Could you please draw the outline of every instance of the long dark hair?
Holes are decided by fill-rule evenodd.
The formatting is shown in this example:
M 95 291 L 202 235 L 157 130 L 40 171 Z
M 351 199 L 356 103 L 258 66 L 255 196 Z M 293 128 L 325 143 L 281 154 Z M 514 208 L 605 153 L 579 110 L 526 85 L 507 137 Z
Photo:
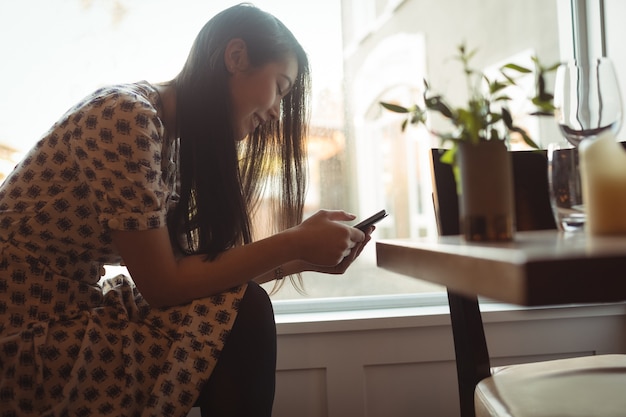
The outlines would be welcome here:
M 178 249 L 188 254 L 206 254 L 208 259 L 212 259 L 231 247 L 251 242 L 253 238 L 251 219 L 264 189 L 279 190 L 275 218 L 279 220 L 273 229 L 277 231 L 296 225 L 302 220 L 306 181 L 305 162 L 306 158 L 305 139 L 308 114 L 308 100 L 310 88 L 308 59 L 303 49 L 290 31 L 275 17 L 249 4 L 241 4 L 227 9 L 213 17 L 200 31 L 182 70 L 173 81 L 177 96 L 177 128 L 180 139 L 179 169 L 180 173 L 180 201 L 168 220 L 171 237 Z M 290 92 L 283 100 L 280 120 L 274 121 L 259 128 L 245 140 L 237 141 L 234 134 L 227 68 L 224 62 L 225 49 L 229 41 L 238 37 L 246 43 L 249 63 L 254 67 L 286 59 L 291 53 L 297 57 L 298 75 Z M 270 187 L 266 187 L 268 179 L 278 183 Z

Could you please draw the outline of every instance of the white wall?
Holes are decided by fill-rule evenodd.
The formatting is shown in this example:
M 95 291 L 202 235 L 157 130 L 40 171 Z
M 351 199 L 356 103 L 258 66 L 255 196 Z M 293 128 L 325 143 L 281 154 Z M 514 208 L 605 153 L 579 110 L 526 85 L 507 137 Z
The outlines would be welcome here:
M 453 417 L 459 415 L 454 354 L 449 317 L 445 307 L 414 309 L 413 316 L 403 310 L 396 318 L 389 310 L 381 311 L 387 317 L 350 319 L 350 313 L 328 313 L 326 317 L 312 316 L 308 322 L 299 315 L 295 321 L 287 315 L 278 315 L 278 345 L 277 388 L 274 417 L 377 417 L 440 416 Z M 487 305 L 484 317 L 490 352 L 494 359 L 492 366 L 600 353 L 626 353 L 626 304 L 618 305 L 527 310 L 502 308 L 502 305 Z

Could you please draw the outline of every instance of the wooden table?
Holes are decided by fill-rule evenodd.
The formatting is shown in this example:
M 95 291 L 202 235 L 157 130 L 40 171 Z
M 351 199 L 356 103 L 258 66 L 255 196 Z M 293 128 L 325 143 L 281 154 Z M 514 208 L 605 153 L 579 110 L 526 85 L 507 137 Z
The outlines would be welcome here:
M 626 300 L 626 237 L 592 237 L 582 233 L 566 233 L 549 230 L 517 233 L 513 242 L 503 243 L 480 243 L 466 242 L 461 236 L 445 236 L 429 239 L 406 239 L 384 240 L 376 242 L 377 262 L 378 266 L 388 270 L 446 286 L 450 290 L 467 295 L 478 295 L 505 302 L 529 306 L 575 303 L 609 302 Z
M 491 374 L 490 361 L 477 297 L 481 296 L 505 302 L 528 306 L 581 303 L 616 302 L 626 300 L 626 237 L 593 237 L 580 233 L 564 233 L 554 230 L 517 232 L 513 243 L 467 243 L 461 236 L 444 236 L 430 239 L 384 240 L 376 243 L 377 261 L 378 266 L 391 271 L 447 286 L 455 351 L 461 413 L 462 417 L 474 417 L 474 390 L 477 383 Z

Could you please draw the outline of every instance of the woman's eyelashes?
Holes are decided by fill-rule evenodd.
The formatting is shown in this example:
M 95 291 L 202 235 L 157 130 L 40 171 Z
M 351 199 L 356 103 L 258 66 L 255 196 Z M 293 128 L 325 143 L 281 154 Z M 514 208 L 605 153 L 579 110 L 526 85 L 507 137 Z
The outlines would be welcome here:
M 283 83 L 279 82 L 277 84 L 277 89 L 278 95 L 282 98 L 283 98 L 288 95 L 291 90 L 291 83 L 287 82 Z
M 288 91 L 288 87 L 281 87 L 281 85 L 279 84 L 277 84 L 277 92 L 280 97 L 283 98 L 287 95 Z

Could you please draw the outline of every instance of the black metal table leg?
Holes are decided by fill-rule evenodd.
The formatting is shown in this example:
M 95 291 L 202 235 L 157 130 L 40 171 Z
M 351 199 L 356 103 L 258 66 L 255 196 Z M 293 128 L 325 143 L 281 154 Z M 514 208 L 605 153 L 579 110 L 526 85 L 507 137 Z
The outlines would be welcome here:
M 448 297 L 455 350 L 458 382 L 461 412 L 461 417 L 475 417 L 474 400 L 474 391 L 477 384 L 483 379 L 491 375 L 490 361 L 477 297 L 469 297 L 448 291 Z

